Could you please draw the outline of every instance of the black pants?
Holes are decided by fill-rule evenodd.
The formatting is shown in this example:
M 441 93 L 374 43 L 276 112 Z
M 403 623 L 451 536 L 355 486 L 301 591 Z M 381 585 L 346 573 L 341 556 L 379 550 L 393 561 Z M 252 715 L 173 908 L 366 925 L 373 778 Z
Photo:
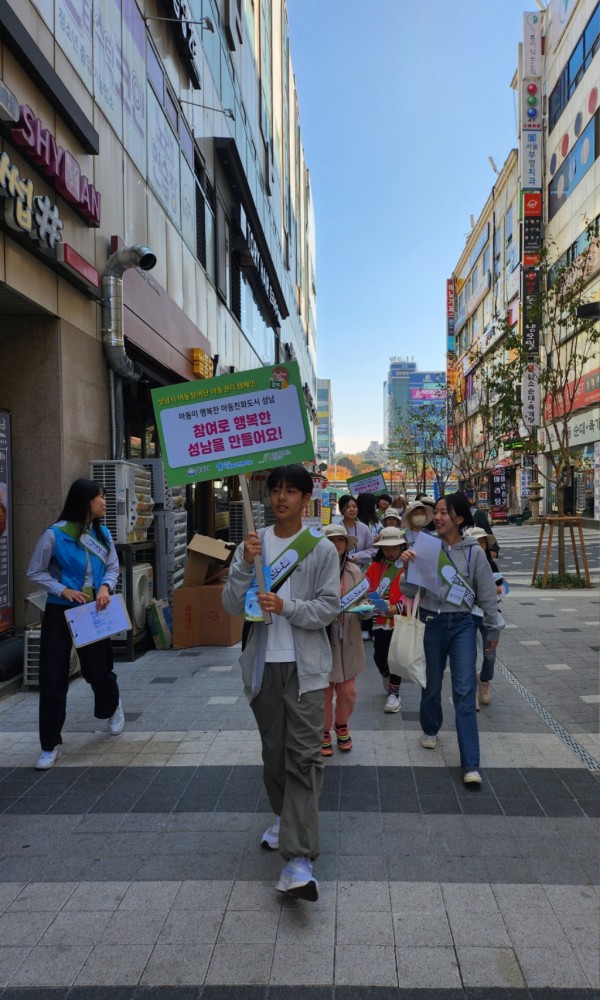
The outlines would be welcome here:
M 390 673 L 388 662 L 388 655 L 393 633 L 392 629 L 373 628 L 374 659 L 375 663 L 380 673 L 385 677 L 389 677 L 391 683 L 397 685 L 401 685 L 401 677 L 397 675 Z
M 43 751 L 52 751 L 56 745 L 62 743 L 61 732 L 65 719 L 72 640 L 66 621 L 63 607 L 47 603 L 42 622 L 39 673 L 40 686 L 39 723 L 40 743 Z M 97 719 L 108 719 L 113 715 L 119 704 L 119 690 L 116 675 L 113 670 L 113 656 L 111 639 L 104 639 L 78 650 L 82 675 L 94 692 L 94 714 Z

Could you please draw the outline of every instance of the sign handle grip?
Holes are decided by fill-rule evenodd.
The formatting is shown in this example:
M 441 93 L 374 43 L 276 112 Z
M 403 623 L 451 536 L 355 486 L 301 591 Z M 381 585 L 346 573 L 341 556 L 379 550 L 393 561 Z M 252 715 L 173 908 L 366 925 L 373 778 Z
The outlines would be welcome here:
M 244 474 L 239 474 L 239 480 L 246 522 L 250 531 L 256 531 L 255 527 L 248 485 L 248 477 Z M 265 582 L 261 556 L 257 555 L 254 559 L 254 564 L 258 585 L 258 589 L 259 593 L 263 594 L 267 592 Z M 263 611 L 263 617 L 265 624 L 272 624 L 272 619 L 271 612 Z

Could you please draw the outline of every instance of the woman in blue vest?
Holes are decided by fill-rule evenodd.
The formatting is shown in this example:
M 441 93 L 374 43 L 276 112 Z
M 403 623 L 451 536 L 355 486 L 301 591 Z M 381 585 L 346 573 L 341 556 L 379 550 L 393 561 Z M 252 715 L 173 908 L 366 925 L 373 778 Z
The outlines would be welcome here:
M 61 755 L 61 732 L 65 719 L 72 640 L 64 614 L 65 610 L 95 600 L 98 612 L 106 608 L 117 581 L 119 566 L 114 544 L 107 528 L 100 524 L 106 508 L 102 487 L 90 480 L 78 479 L 71 486 L 58 521 L 41 533 L 27 571 L 28 579 L 48 591 L 48 595 L 42 622 L 39 670 L 40 686 L 39 725 L 41 753 L 35 766 L 42 771 L 51 768 Z M 109 731 L 114 735 L 122 732 L 125 720 L 113 665 L 112 643 L 108 637 L 77 650 L 82 674 L 93 690 L 95 700 L 94 713 L 96 718 L 109 720 Z

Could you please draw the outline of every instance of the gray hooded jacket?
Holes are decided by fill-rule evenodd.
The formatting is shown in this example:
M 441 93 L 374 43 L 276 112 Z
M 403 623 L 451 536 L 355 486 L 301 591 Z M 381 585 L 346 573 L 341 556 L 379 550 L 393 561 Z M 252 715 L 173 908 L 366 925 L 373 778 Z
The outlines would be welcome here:
M 483 622 L 488 631 L 490 641 L 497 642 L 499 637 L 498 599 L 493 573 L 483 550 L 475 538 L 463 538 L 453 546 L 444 546 L 444 550 L 454 564 L 457 570 L 471 585 L 476 595 L 475 602 L 483 612 Z M 459 608 L 447 602 L 446 597 L 451 586 L 445 582 L 439 599 L 432 592 L 422 589 L 420 607 L 428 611 L 439 613 L 471 613 L 464 604 Z M 402 592 L 411 597 L 415 597 L 418 587 L 408 583 L 402 576 L 401 583 Z
M 339 559 L 335 547 L 324 538 L 306 555 L 290 576 L 291 599 L 284 601 L 282 614 L 291 623 L 294 640 L 300 694 L 327 687 L 332 666 L 332 655 L 326 628 L 340 613 Z M 245 692 L 250 702 L 259 693 L 262 684 L 269 626 L 258 622 L 252 625 L 246 646 L 239 659 Z M 246 593 L 253 579 L 254 567 L 243 559 L 243 541 L 235 551 L 222 597 L 224 608 L 228 613 L 238 615 L 244 611 Z M 266 529 L 261 529 L 258 533 L 262 543 Z

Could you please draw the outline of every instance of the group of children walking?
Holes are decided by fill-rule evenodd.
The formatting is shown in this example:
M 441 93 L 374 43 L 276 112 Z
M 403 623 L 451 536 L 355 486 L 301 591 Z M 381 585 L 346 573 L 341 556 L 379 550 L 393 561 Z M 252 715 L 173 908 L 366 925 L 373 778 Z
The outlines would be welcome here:
M 284 894 L 308 900 L 318 899 L 318 884 L 312 869 L 319 852 L 318 799 L 323 780 L 324 758 L 333 756 L 334 739 L 341 754 L 353 749 L 349 723 L 356 700 L 356 677 L 367 669 L 362 624 L 371 617 L 374 658 L 386 691 L 385 712 L 400 711 L 400 679 L 387 664 L 395 617 L 404 614 L 416 590 L 405 581 L 406 567 L 419 556 L 413 547 L 420 531 L 433 527 L 455 575 L 443 583 L 440 593 L 422 592 L 418 614 L 425 627 L 426 686 L 421 697 L 422 748 L 435 750 L 443 718 L 441 692 L 444 671 L 449 660 L 463 779 L 466 785 L 480 785 L 476 698 L 477 690 L 474 606 L 478 606 L 487 637 L 486 650 L 490 657 L 497 643 L 499 624 L 495 581 L 488 560 L 477 539 L 463 536 L 473 525 L 472 513 L 465 495 L 456 493 L 432 503 L 420 498 L 411 504 L 392 504 L 390 497 L 379 498 L 380 519 L 365 529 L 364 521 L 357 525 L 358 505 L 353 497 L 341 498 L 339 523 L 328 525 L 322 534 L 302 525 L 302 511 L 312 495 L 312 478 L 302 466 L 292 465 L 272 470 L 266 482 L 275 521 L 271 527 L 248 533 L 235 551 L 222 599 L 227 612 L 241 614 L 254 581 L 254 560 L 260 556 L 270 573 L 270 589 L 255 596 L 263 617 L 253 618 L 240 661 L 244 686 L 261 735 L 264 782 L 275 817 L 260 840 L 264 849 L 279 851 L 285 861 L 276 889 Z

